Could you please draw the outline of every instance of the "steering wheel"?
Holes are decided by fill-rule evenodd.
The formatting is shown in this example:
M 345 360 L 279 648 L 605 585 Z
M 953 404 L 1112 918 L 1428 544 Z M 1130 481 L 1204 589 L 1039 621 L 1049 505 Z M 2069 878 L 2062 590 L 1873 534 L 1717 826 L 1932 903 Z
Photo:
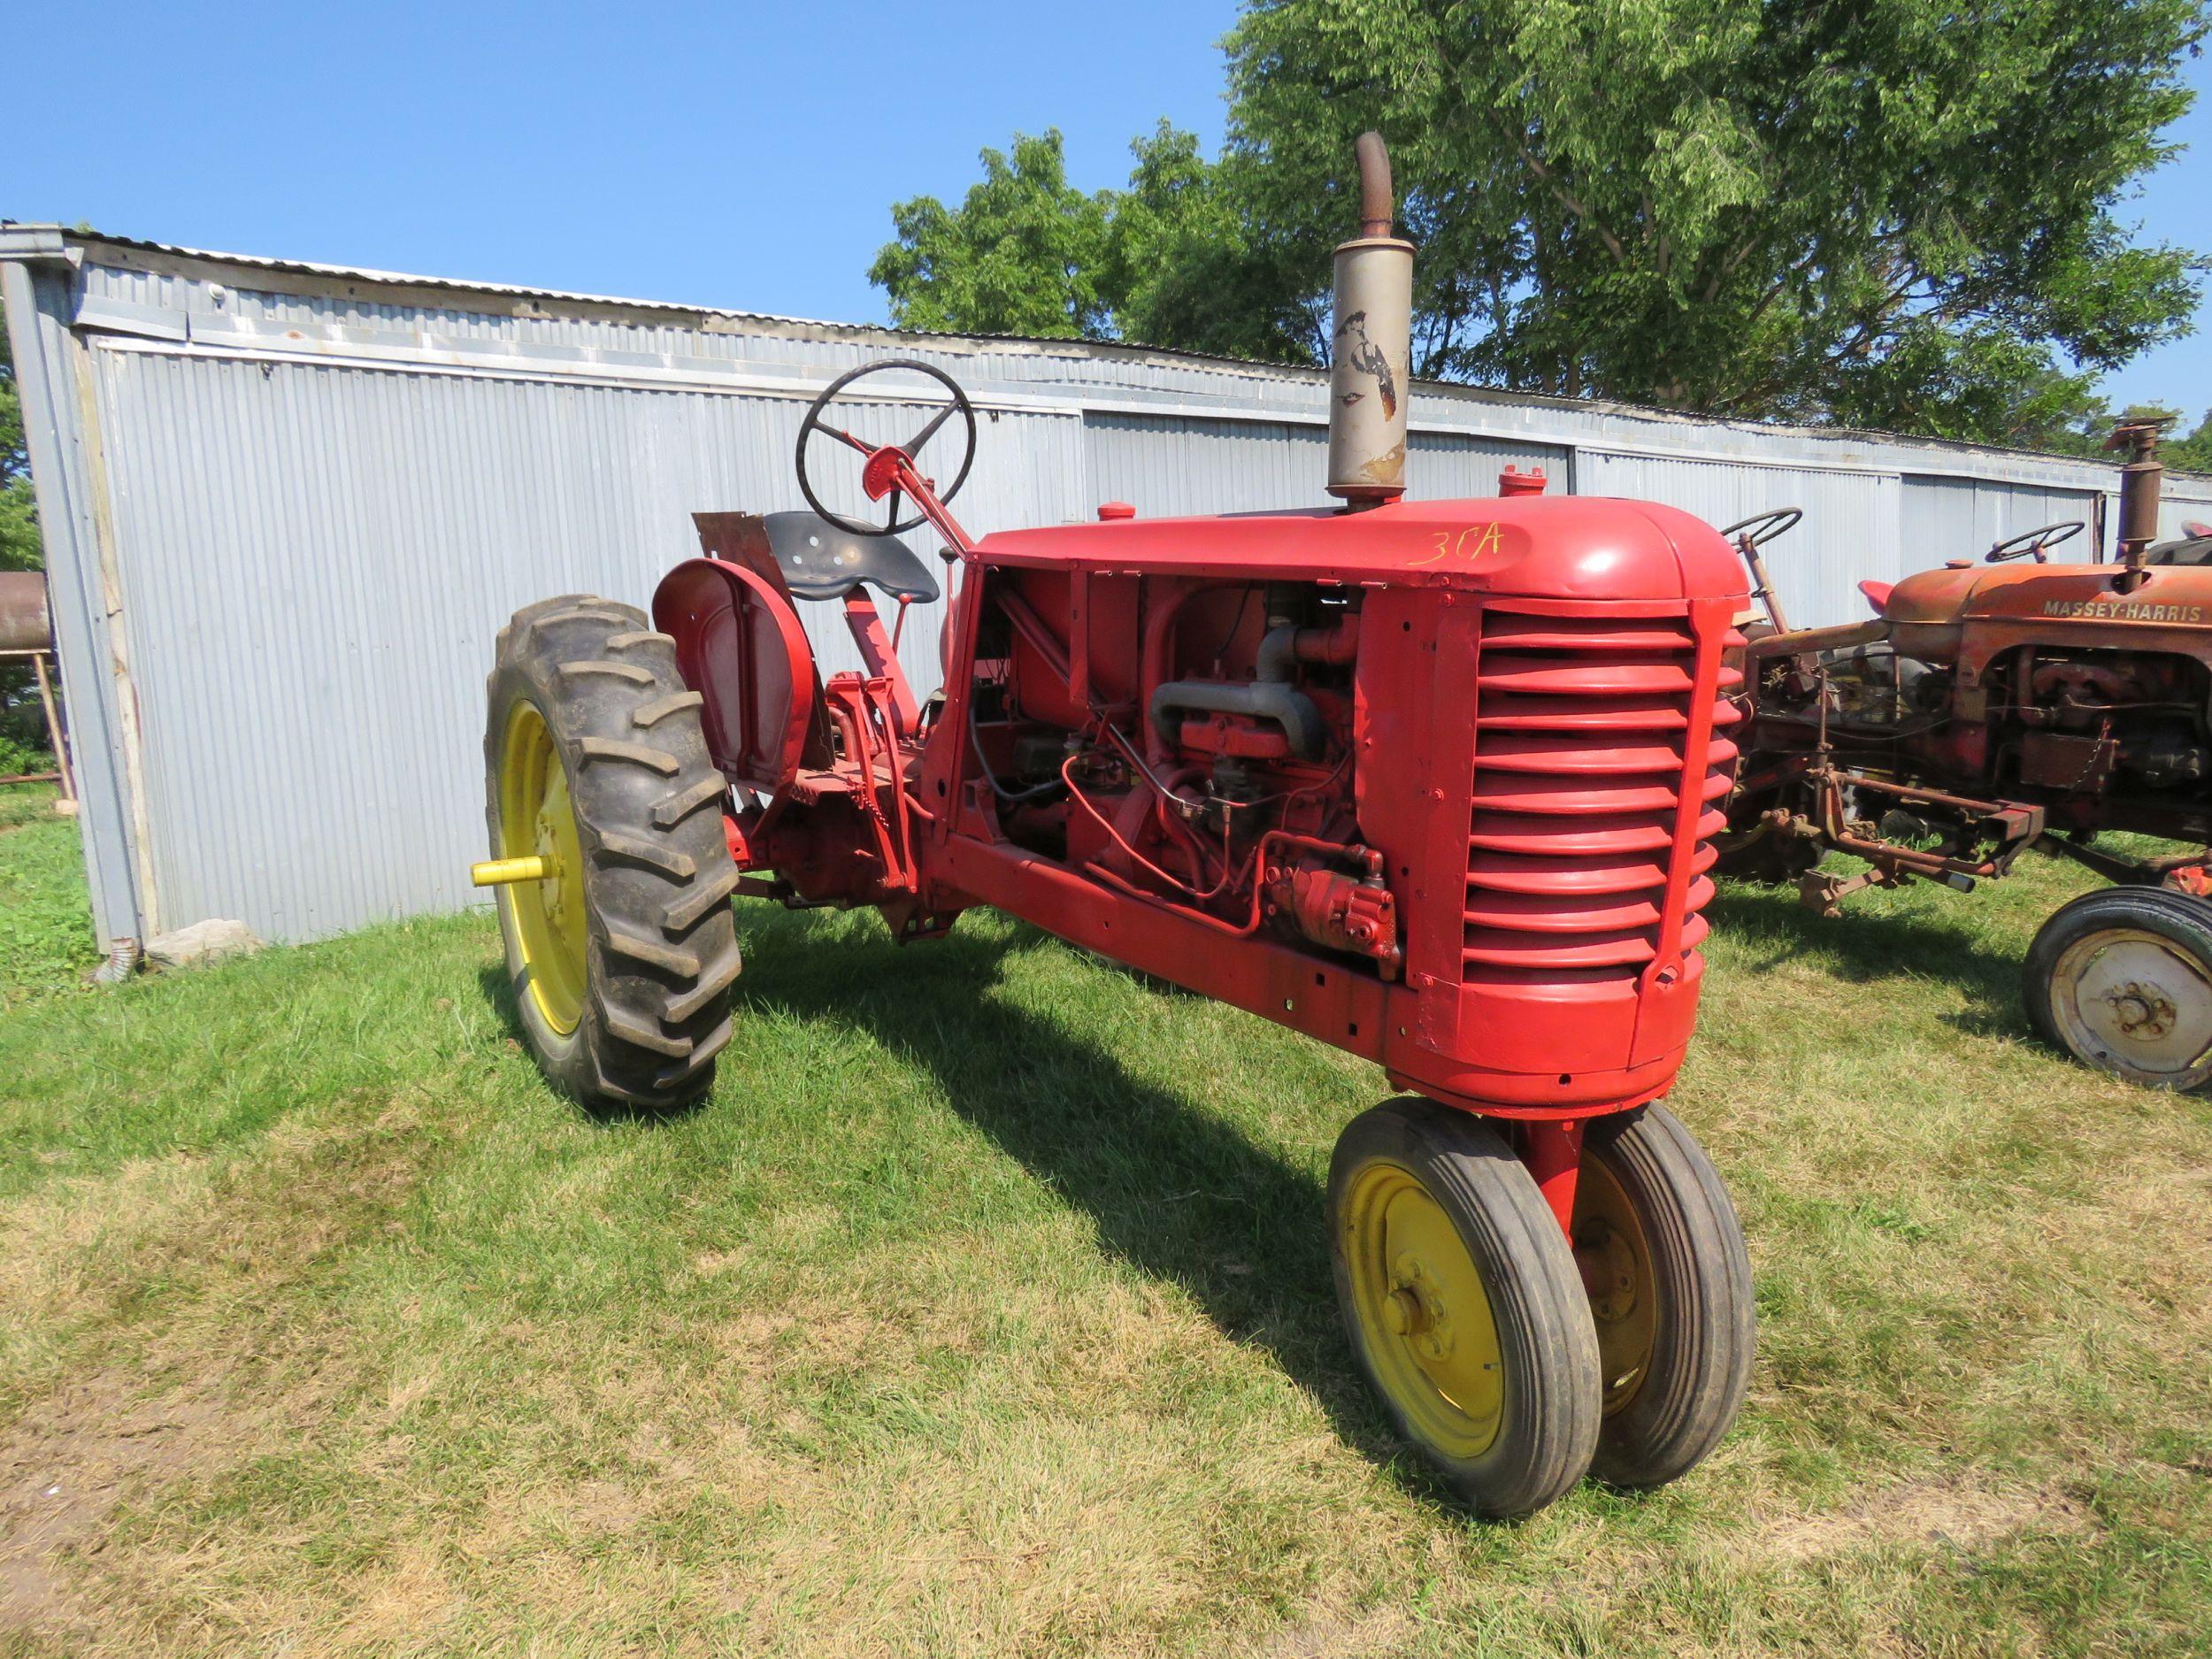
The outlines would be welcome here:
M 1985 556 L 1986 563 L 1999 563 L 2031 554 L 2037 563 L 2047 563 L 2047 549 L 2071 539 L 2086 526 L 2083 520 L 2056 522 L 2017 534 L 1994 543 Z
M 795 455 L 796 480 L 807 503 L 822 518 L 850 534 L 862 536 L 895 535 L 920 526 L 926 518 L 920 512 L 901 522 L 902 490 L 896 483 L 895 463 L 902 458 L 910 464 L 954 412 L 962 415 L 966 427 L 966 448 L 950 487 L 936 496 L 940 503 L 949 503 L 960 490 L 972 463 L 977 442 L 975 414 L 966 393 L 949 375 L 931 365 L 913 360 L 888 360 L 861 365 L 836 378 L 810 405 L 798 434 Z M 897 370 L 916 372 L 939 382 L 950 392 L 952 402 L 930 418 L 910 439 L 897 445 L 873 445 L 822 419 L 826 408 L 852 383 L 866 376 Z M 886 521 L 880 525 L 855 521 L 831 511 L 818 498 L 809 479 L 807 463 L 809 442 L 818 433 L 840 442 L 866 457 L 862 479 L 871 500 L 888 496 Z
M 1795 526 L 1803 518 L 1803 511 L 1792 506 L 1755 515 L 1723 529 L 1720 534 L 1730 541 L 1747 540 L 1755 547 L 1773 540 Z

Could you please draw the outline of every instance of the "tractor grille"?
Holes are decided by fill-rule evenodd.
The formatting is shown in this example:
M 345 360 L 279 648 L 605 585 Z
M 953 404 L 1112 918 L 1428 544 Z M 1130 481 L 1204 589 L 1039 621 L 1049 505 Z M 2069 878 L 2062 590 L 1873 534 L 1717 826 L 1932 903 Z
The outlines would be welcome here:
M 1713 836 L 1722 829 L 1737 750 L 1719 728 L 1738 718 L 1724 695 L 1738 678 L 1724 669 L 1707 763 L 1689 786 L 1699 789 L 1700 815 L 1687 868 L 1676 869 L 1675 841 L 1697 655 L 1687 619 L 1535 616 L 1491 610 L 1483 621 L 1463 950 L 1467 983 L 1501 985 L 1632 982 L 1657 955 L 1663 914 L 1671 892 L 1683 893 L 1682 950 L 1692 950 L 1709 931 L 1699 911 L 1712 895 Z

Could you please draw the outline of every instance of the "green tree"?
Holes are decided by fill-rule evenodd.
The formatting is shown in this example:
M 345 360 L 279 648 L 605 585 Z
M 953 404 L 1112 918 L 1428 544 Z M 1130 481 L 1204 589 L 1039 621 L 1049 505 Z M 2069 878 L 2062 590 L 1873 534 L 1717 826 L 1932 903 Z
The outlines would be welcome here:
M 2174 151 L 2157 136 L 2191 102 L 2176 67 L 2205 32 L 2198 0 L 2122 0 L 2092 10 L 2070 0 L 1865 0 L 1848 7 L 1824 0 L 1254 0 L 1229 40 L 1235 145 L 1269 195 L 1264 216 L 1318 256 L 1348 220 L 1340 180 L 1352 136 L 1373 125 L 1393 140 L 1409 230 L 1423 245 L 1421 371 L 1569 395 L 1587 393 L 1739 415 L 1826 419 L 1957 437 L 2022 439 L 2082 411 L 2093 376 L 2184 328 L 2195 298 L 2192 255 L 2135 243 L 2113 214 L 2125 188 Z
M 989 148 L 980 153 L 985 175 L 954 209 L 926 195 L 895 204 L 892 211 L 897 240 L 880 250 L 869 273 L 871 281 L 887 290 L 895 325 L 922 330 L 1071 337 L 1095 336 L 1106 325 L 1110 309 L 1099 286 L 1107 260 L 1106 197 L 1076 191 L 1066 180 L 1063 135 L 1055 128 L 1041 137 L 1016 134 L 1010 155 Z
M 2183 435 L 2177 423 L 2162 447 L 2162 458 L 2170 468 L 2200 473 L 2212 474 L 2212 411 L 2207 411 L 2193 431 Z
M 1129 341 L 1240 357 L 1310 363 L 1325 359 L 1327 336 L 1327 296 L 1285 263 L 1295 254 L 1252 218 L 1249 191 L 1237 175 L 1240 162 L 1210 162 L 1201 154 L 1196 136 L 1161 120 L 1153 134 L 1131 145 L 1135 162 L 1127 189 L 1107 195 L 1109 259 L 1103 284 L 1113 334 Z
M 1954 7 L 1893 0 L 1251 0 L 1228 40 L 1231 143 L 1217 162 L 1167 126 L 1138 144 L 1130 188 L 1086 198 L 1067 185 L 1056 137 L 1017 141 L 1015 166 L 986 151 L 986 179 L 953 213 L 926 197 L 894 209 L 900 234 L 873 270 L 902 324 L 1077 334 L 1294 361 L 1323 358 L 1329 250 L 1351 226 L 1350 140 L 1371 125 L 1392 141 L 1405 231 L 1419 244 L 1416 373 L 1566 396 L 1597 396 L 1740 416 L 1868 425 L 1934 435 L 2080 448 L 2104 411 L 2092 388 L 2101 373 L 2188 327 L 2200 264 L 2187 250 L 2141 244 L 2116 215 L 2130 186 L 2176 150 L 2159 135 L 2191 103 L 2177 67 L 2206 32 L 2200 0 L 1972 0 Z
M 1127 189 L 1086 195 L 1067 183 L 1062 134 L 1016 135 L 1010 152 L 982 150 L 983 178 L 956 208 L 924 196 L 892 206 L 896 239 L 880 250 L 868 274 L 887 292 L 895 325 L 918 329 L 1125 340 L 1239 357 L 1314 362 L 1325 339 L 1326 300 L 1281 268 L 1282 250 L 1254 227 L 1227 167 L 1202 157 L 1195 136 L 1162 121 L 1154 134 L 1131 144 L 1135 162 Z
M 42 568 L 42 548 L 32 492 L 22 415 L 4 312 L 0 311 L 0 570 L 37 570 Z M 50 764 L 33 670 L 19 662 L 0 663 L 0 774 L 45 770 Z
M 6 332 L 4 313 L 0 313 L 0 570 L 42 569 L 41 546 L 33 497 L 20 403 L 12 367 L 12 351 Z

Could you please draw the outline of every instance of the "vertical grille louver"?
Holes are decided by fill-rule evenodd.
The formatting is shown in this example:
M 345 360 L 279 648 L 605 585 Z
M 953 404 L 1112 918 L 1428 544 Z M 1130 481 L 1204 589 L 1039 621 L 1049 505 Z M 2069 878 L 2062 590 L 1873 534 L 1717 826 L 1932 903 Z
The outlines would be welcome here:
M 1471 984 L 1632 982 L 1655 956 L 1671 886 L 1684 885 L 1681 949 L 1694 949 L 1708 930 L 1698 912 L 1714 892 L 1709 872 L 1737 751 L 1721 729 L 1738 717 L 1724 698 L 1737 677 L 1724 670 L 1707 766 L 1686 782 L 1683 755 L 1695 683 L 1696 644 L 1687 619 L 1539 616 L 1489 610 L 1483 623 L 1463 948 L 1464 978 Z M 1699 790 L 1696 841 L 1686 869 L 1676 869 L 1675 843 L 1682 789 Z

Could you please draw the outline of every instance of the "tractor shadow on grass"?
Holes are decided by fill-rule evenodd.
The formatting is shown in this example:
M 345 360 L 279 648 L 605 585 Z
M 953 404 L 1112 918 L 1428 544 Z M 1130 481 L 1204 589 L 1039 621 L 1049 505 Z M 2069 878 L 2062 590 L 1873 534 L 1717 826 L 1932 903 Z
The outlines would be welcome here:
M 1730 936 L 1741 961 L 1719 971 L 1763 972 L 1789 961 L 1809 962 L 1844 981 L 1869 985 L 1890 979 L 1945 982 L 1955 987 L 1967 999 L 1967 1007 L 1942 1018 L 1954 1027 L 1970 1035 L 2034 1040 L 2021 1002 L 2022 957 L 1971 934 L 1966 918 L 1955 923 L 1847 908 L 1841 918 L 1825 919 L 1800 903 L 1794 889 L 1726 882 L 1704 912 L 1718 933 Z
M 1340 1325 L 1324 1226 L 1323 1180 L 1202 1107 L 1203 1076 L 1187 1092 L 1165 1090 L 1134 1076 L 1111 1051 L 994 991 L 1036 954 L 1067 949 L 1029 926 L 991 921 L 942 941 L 902 950 L 876 931 L 806 941 L 800 918 L 769 918 L 765 928 L 780 932 L 774 977 L 738 982 L 735 1011 L 843 1025 L 934 1076 L 950 1106 L 1009 1156 L 1093 1219 L 1102 1245 L 1149 1276 L 1180 1287 L 1230 1340 L 1263 1350 L 1324 1408 L 1340 1440 L 1389 1471 L 1412 1496 L 1455 1516 L 1465 1513 L 1390 1432 L 1359 1373 Z

